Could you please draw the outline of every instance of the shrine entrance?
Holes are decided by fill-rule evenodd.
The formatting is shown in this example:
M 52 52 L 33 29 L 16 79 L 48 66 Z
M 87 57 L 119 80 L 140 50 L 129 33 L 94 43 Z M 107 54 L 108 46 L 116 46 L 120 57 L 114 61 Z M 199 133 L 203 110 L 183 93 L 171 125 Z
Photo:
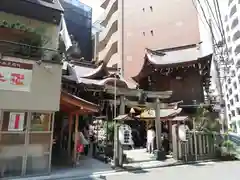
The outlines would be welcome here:
M 62 90 L 60 101 L 60 112 L 56 113 L 55 117 L 54 132 L 53 139 L 52 162 L 53 167 L 56 169 L 68 167 L 74 165 L 76 162 L 76 149 L 77 143 L 75 142 L 76 138 L 75 137 L 81 129 L 85 126 L 84 121 L 82 117 L 90 114 L 97 113 L 99 110 L 98 106 L 92 103 L 63 91 Z
M 153 109 L 154 113 L 154 126 L 155 140 L 153 144 L 155 148 L 152 154 L 148 153 L 146 149 L 146 136 L 148 127 L 145 127 L 145 139 L 141 140 L 145 142 L 142 147 L 135 149 L 135 143 L 130 141 L 126 142 L 124 140 L 120 140 L 121 135 L 119 135 L 119 126 L 115 131 L 117 132 L 115 136 L 114 143 L 115 154 L 113 160 L 116 166 L 123 166 L 130 163 L 142 162 L 158 160 L 166 160 L 166 154 L 162 146 L 162 124 L 160 120 L 161 112 L 161 104 L 160 100 L 164 99 L 168 99 L 171 95 L 172 91 L 160 92 L 156 92 L 139 90 L 135 90 L 120 88 L 114 90 L 114 88 L 108 87 L 105 92 L 111 94 L 117 94 L 117 100 L 112 102 L 119 106 L 119 116 L 113 119 L 118 122 L 120 127 L 124 124 L 126 124 L 126 116 L 130 116 L 134 122 L 138 122 L 140 123 L 145 121 L 141 117 L 142 112 L 143 114 L 143 109 L 139 111 L 135 108 L 137 112 L 131 112 L 132 108 L 130 107 L 143 107 L 146 109 Z M 125 114 L 126 107 L 131 108 L 129 114 Z M 131 97 L 137 97 L 140 100 L 130 101 Z M 146 99 L 151 99 L 156 101 L 147 102 Z M 148 123 L 144 122 L 146 123 L 141 123 L 146 125 Z M 134 133 L 132 131 L 132 138 Z

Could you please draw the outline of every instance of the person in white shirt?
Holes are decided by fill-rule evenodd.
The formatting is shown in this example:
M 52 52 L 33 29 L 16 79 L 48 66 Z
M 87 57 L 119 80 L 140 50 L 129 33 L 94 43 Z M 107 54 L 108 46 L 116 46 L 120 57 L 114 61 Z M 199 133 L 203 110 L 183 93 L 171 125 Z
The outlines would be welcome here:
M 153 127 L 150 127 L 147 132 L 147 152 L 152 153 L 154 152 L 154 140 L 156 136 L 155 132 Z

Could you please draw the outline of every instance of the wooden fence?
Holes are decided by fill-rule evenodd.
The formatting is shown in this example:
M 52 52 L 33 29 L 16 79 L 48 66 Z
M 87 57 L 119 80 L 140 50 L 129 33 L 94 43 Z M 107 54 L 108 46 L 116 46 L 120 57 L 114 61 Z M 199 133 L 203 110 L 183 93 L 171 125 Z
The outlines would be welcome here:
M 178 135 L 174 136 L 173 137 L 173 157 L 178 160 L 181 160 L 185 162 L 197 161 L 211 159 L 215 159 L 217 154 L 216 148 L 222 135 L 218 134 L 211 134 L 203 132 L 195 131 L 187 131 L 186 136 L 186 140 L 179 140 Z

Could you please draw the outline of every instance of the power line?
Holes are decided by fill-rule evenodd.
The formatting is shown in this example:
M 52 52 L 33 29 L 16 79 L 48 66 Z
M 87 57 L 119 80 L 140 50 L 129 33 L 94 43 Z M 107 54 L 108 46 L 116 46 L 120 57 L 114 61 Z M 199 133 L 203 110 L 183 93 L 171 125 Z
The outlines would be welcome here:
M 208 31 L 212 28 L 210 24 L 209 23 L 208 18 L 207 20 L 206 15 L 201 4 L 199 0 L 198 1 L 200 7 L 203 15 L 204 17 L 204 21 L 198 9 L 196 4 L 195 4 L 194 0 L 192 0 L 192 3 L 198 14 L 200 19 L 203 24 L 203 25 L 207 24 L 209 29 L 207 29 Z M 217 42 L 214 36 L 213 37 L 214 44 L 217 44 Z
M 209 7 L 208 8 L 210 11 L 213 17 L 213 19 L 215 22 L 222 37 L 222 32 L 221 34 L 222 31 L 220 25 L 220 23 L 219 23 L 217 18 L 216 18 L 211 6 L 210 5 L 208 0 L 205 0 L 205 4 Z M 217 13 L 216 14 L 217 16 Z
M 200 19 L 204 25 L 206 22 L 208 26 L 210 29 L 210 26 L 206 19 L 205 17 L 205 23 L 202 17 L 201 18 L 201 14 L 200 14 L 198 9 L 194 1 L 195 0 L 192 0 L 192 3 L 198 14 Z M 204 16 L 205 16 L 205 15 L 204 14 Z

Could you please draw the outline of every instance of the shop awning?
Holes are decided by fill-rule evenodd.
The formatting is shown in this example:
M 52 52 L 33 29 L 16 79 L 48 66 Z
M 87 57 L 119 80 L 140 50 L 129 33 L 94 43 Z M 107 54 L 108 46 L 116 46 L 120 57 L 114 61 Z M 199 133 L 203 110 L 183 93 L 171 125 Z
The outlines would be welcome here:
M 95 104 L 78 97 L 71 94 L 67 92 L 63 91 L 61 92 L 60 105 L 60 110 L 66 112 L 71 113 L 88 114 L 95 113 L 99 111 L 99 106 Z
M 171 117 L 178 115 L 182 110 L 182 108 L 179 108 L 175 109 L 160 109 L 160 118 L 164 118 Z M 139 115 L 135 117 L 137 118 L 144 119 L 154 119 L 156 117 L 155 114 L 155 110 L 153 109 L 150 109 L 146 110 Z

